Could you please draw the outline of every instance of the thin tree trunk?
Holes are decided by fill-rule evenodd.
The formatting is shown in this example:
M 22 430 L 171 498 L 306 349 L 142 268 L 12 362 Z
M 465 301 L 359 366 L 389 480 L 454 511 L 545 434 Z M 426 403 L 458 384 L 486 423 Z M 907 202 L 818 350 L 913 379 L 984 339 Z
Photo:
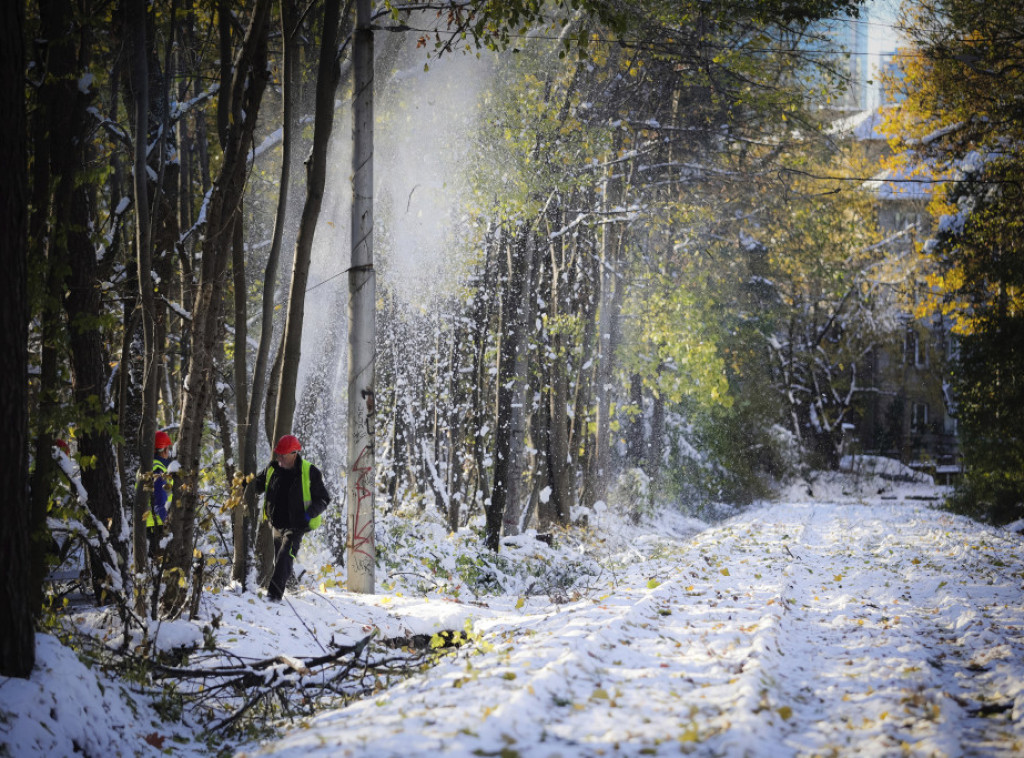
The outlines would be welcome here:
M 255 443 L 250 461 L 248 457 L 249 413 L 252 406 L 259 406 L 255 385 L 251 396 L 248 391 L 248 362 L 247 289 L 245 279 L 245 255 L 242 222 L 239 216 L 235 224 L 232 265 L 234 301 L 234 338 L 235 344 L 233 366 L 235 393 L 234 403 L 239 453 L 237 462 L 243 475 L 256 473 Z M 243 488 L 244 495 L 241 502 L 233 508 L 231 517 L 233 553 L 232 579 L 245 589 L 249 566 L 249 537 L 250 531 L 249 506 L 256 496 L 254 488 Z M 264 297 L 273 299 L 274 279 L 265 282 Z M 228 471 L 229 486 L 235 487 L 234 471 Z M 222 427 L 222 444 L 230 442 L 230 435 L 225 440 Z M 256 435 L 252 435 L 254 444 Z
M 327 0 L 324 7 L 324 23 L 317 77 L 313 143 L 312 152 L 306 164 L 306 196 L 296 241 L 283 347 L 283 356 L 274 425 L 273 440 L 292 431 L 296 403 L 297 381 L 300 359 L 305 297 L 314 236 L 321 209 L 327 172 L 327 155 L 333 124 L 335 95 L 340 77 L 340 69 L 337 51 L 341 0 Z
M 590 488 L 594 501 L 606 499 L 611 469 L 611 421 L 612 387 L 619 331 L 618 327 L 623 288 L 620 278 L 620 264 L 623 238 L 622 223 L 608 223 L 603 224 L 601 242 L 601 263 L 597 342 L 598 364 L 596 373 L 597 415 L 591 471 L 592 484 Z M 606 213 L 621 205 L 622 183 L 613 172 L 620 169 L 612 167 L 606 180 L 603 209 Z M 621 135 L 616 132 L 615 153 L 621 146 Z
M 182 412 L 178 454 L 182 472 L 175 478 L 175 507 L 170 514 L 172 538 L 168 557 L 169 566 L 187 576 L 192 557 L 203 429 L 215 386 L 214 358 L 217 343 L 223 333 L 221 321 L 227 269 L 236 215 L 243 195 L 248 152 L 269 73 L 266 63 L 267 26 L 271 0 L 257 0 L 251 22 L 234 65 L 231 82 L 222 82 L 222 97 L 230 98 L 231 117 L 219 176 L 210 198 L 199 283 L 193 314 L 193 342 L 189 360 Z M 164 608 L 171 613 L 180 612 L 187 593 L 175 583 L 170 583 L 164 599 Z
M 551 437 L 553 433 L 550 410 L 551 405 L 547 397 L 542 397 L 532 418 L 534 443 L 538 450 L 537 454 L 534 481 L 531 497 L 536 503 L 538 522 L 538 528 L 546 530 L 559 523 L 556 498 L 552 496 L 553 492 L 551 469 Z M 541 382 L 549 381 L 550 371 L 544 371 L 541 375 Z
M 158 392 L 158 365 L 155 360 L 155 306 L 151 276 L 152 266 L 151 225 L 148 185 L 147 157 L 149 112 L 149 87 L 145 0 L 126 0 L 126 24 L 132 52 L 131 61 L 135 135 L 134 152 L 133 186 L 136 232 L 136 276 L 139 289 L 144 359 L 141 422 L 138 439 L 138 465 L 133 504 L 133 546 L 135 575 L 145 574 L 147 557 L 144 515 L 149 506 L 151 488 L 146 486 L 146 478 L 142 475 L 151 471 L 154 449 L 153 442 L 156 430 L 156 411 Z
M 485 545 L 493 551 L 499 550 L 501 533 L 507 510 L 511 507 L 510 496 L 518 497 L 518 488 L 509 483 L 521 476 L 513 451 L 519 441 L 514 438 L 514 404 L 520 380 L 516 373 L 524 333 L 529 257 L 529 231 L 522 231 L 515 237 L 504 241 L 507 273 L 499 290 L 501 294 L 498 363 L 496 379 L 496 411 L 494 481 L 490 505 L 486 507 Z M 512 525 L 518 525 L 518 518 L 511 520 Z
M 38 100 L 29 134 L 33 156 L 30 193 L 29 242 L 29 261 L 41 262 L 40 271 L 45 278 L 41 311 L 38 315 L 41 349 L 37 396 L 38 407 L 33 422 L 33 467 L 30 477 L 30 499 L 33 523 L 45 523 L 48 504 L 58 472 L 51 453 L 55 438 L 63 435 L 63 430 L 56 427 L 59 402 L 59 377 L 58 352 L 64 327 L 60 312 L 64 273 L 67 263 L 60 240 L 67 228 L 66 223 L 59 227 L 56 213 L 68 210 L 68 202 L 62 208 L 53 200 L 54 185 L 59 183 L 63 166 L 55 166 L 58 154 L 71 148 L 77 113 L 72 108 L 76 101 L 75 93 L 70 88 L 77 79 L 74 35 L 72 31 L 71 6 L 60 0 L 45 0 L 39 3 L 40 36 L 45 43 Z M 18 80 L 25 81 L 23 71 Z
M 585 473 L 587 460 L 591 455 L 592 439 L 589 433 L 593 390 L 592 373 L 583 368 L 594 353 L 597 322 L 596 318 L 598 281 L 600 276 L 600 264 L 590 252 L 597 244 L 592 240 L 585 237 L 574 241 L 577 250 L 575 268 L 577 279 L 575 309 L 582 321 L 583 334 L 579 351 L 572 359 L 575 364 L 571 373 L 574 379 L 572 398 L 573 415 L 571 425 L 570 447 L 573 472 L 581 471 Z M 582 502 L 589 505 L 594 502 L 591 494 L 587 489 L 588 479 L 584 474 L 580 496 Z M 590 250 L 580 251 L 581 245 L 586 245 Z
M 95 424 L 85 426 L 78 441 L 79 454 L 95 463 L 82 469 L 82 484 L 88 494 L 88 507 L 98 523 L 107 529 L 109 544 L 117 554 L 117 560 L 124 561 L 126 546 L 121 539 L 123 514 L 113 444 L 107 411 L 109 400 L 106 396 L 106 374 L 104 368 L 110 361 L 105 353 L 103 337 L 96 325 L 95 317 L 100 311 L 96 250 L 89 236 L 90 220 L 88 186 L 78 186 L 69 190 L 71 201 L 70 225 L 67 240 L 71 272 L 67 283 L 65 305 L 68 318 L 73 394 L 78 407 L 93 410 Z M 124 586 L 127 579 L 123 574 L 127 564 L 110 565 L 111 557 L 102 541 L 99 546 L 90 549 L 93 580 L 98 596 L 102 595 L 99 581 L 108 581 L 115 586 Z
M 536 304 L 533 279 L 534 261 L 537 248 L 534 237 L 531 233 L 522 240 L 525 250 L 522 295 L 519 301 L 520 315 L 520 342 L 516 356 L 513 381 L 510 432 L 509 469 L 511 473 L 507 481 L 508 491 L 501 532 L 506 536 L 520 534 L 523 517 L 523 457 L 528 427 L 528 416 L 526 408 L 526 396 L 528 385 L 527 375 L 530 351 L 525 343 L 530 325 L 534 323 Z
M 568 374 L 567 338 L 559 329 L 551 335 L 551 350 L 555 357 L 549 364 L 549 409 L 548 462 L 553 510 L 553 514 L 559 525 L 568 524 L 574 495 L 574 476 L 569 445 L 568 392 L 569 379 Z M 557 324 L 560 317 L 568 316 L 567 296 L 560 284 L 562 272 L 566 269 L 564 243 L 560 237 L 550 243 L 552 264 L 551 291 L 551 309 L 553 320 Z M 556 211 L 554 229 L 564 225 L 562 215 Z
M 652 481 L 660 482 L 665 446 L 664 434 L 665 430 L 665 404 L 663 396 L 659 394 L 653 397 L 652 404 L 651 434 L 647 447 L 647 471 Z
M 497 234 L 492 228 L 486 237 L 483 280 L 475 297 L 471 314 L 474 342 L 472 395 L 471 399 L 475 429 L 473 440 L 474 461 L 477 472 L 477 480 L 473 495 L 475 503 L 478 498 L 484 503 L 492 499 L 493 495 L 488 479 L 485 461 L 485 440 L 478 432 L 494 418 L 484 407 L 483 397 L 489 390 L 490 372 L 487 360 L 491 320 L 497 299 L 494 284 L 498 278 L 499 263 Z
M 456 327 L 450 349 L 447 376 L 449 404 L 444 434 L 447 442 L 447 463 L 445 488 L 449 494 L 447 517 L 448 529 L 454 533 L 460 526 L 461 506 L 464 490 L 464 484 L 461 441 L 464 437 L 462 426 L 465 414 L 457 399 L 461 397 L 459 382 L 461 378 L 457 365 L 460 345 L 463 341 L 462 327 Z
M 639 467 L 644 466 L 644 403 L 642 378 L 637 374 L 632 374 L 630 381 L 630 403 L 636 408 L 635 415 L 626 423 L 626 432 L 627 454 L 630 466 Z
M 244 476 L 254 475 L 258 469 L 257 452 L 260 414 L 266 400 L 267 366 L 274 335 L 273 322 L 280 255 L 287 217 L 293 159 L 298 125 L 295 113 L 296 94 L 300 85 L 298 73 L 298 46 L 296 42 L 298 15 L 294 0 L 282 0 L 280 6 L 283 41 L 282 116 L 282 157 L 278 202 L 270 251 L 265 268 L 260 337 L 252 375 L 252 389 L 246 398 L 239 397 L 239 456 Z M 232 578 L 244 586 L 248 572 L 248 555 L 254 529 L 268 529 L 258 519 L 259 510 L 254 489 L 246 487 L 243 504 L 233 517 L 234 557 Z M 267 533 L 258 542 L 256 561 L 259 568 L 258 581 L 263 582 L 271 561 L 272 544 Z M 236 304 L 236 324 L 247 318 L 244 301 Z M 276 408 L 276 391 L 273 403 L 266 401 L 266 408 Z M 239 380 L 240 367 L 236 364 L 236 384 Z

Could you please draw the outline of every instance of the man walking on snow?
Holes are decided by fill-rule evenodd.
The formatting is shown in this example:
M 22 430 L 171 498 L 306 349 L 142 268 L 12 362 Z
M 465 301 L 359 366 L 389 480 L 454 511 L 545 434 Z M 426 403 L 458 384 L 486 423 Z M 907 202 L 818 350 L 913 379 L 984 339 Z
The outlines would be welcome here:
M 294 435 L 288 434 L 281 437 L 274 449 L 275 461 L 256 475 L 254 482 L 258 492 L 265 493 L 264 506 L 264 518 L 269 520 L 273 528 L 275 553 L 275 567 L 268 586 L 268 599 L 280 602 L 305 533 L 319 525 L 322 514 L 330 503 L 330 496 L 324 485 L 321 473 L 318 468 L 300 456 L 301 445 Z

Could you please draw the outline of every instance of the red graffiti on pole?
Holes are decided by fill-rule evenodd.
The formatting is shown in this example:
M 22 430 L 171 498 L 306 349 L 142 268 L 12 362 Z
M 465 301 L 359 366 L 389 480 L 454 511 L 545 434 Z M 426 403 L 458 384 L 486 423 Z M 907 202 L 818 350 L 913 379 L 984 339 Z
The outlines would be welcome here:
M 372 546 L 373 542 L 373 527 L 372 510 L 370 510 L 371 518 L 363 520 L 363 505 L 369 498 L 369 505 L 372 509 L 373 495 L 373 475 L 372 448 L 368 445 L 362 449 L 352 469 L 357 475 L 354 487 L 354 504 L 355 508 L 352 526 L 351 546 L 353 553 L 357 556 L 363 556 L 373 562 L 374 558 Z M 363 462 L 364 456 L 369 453 L 369 462 Z

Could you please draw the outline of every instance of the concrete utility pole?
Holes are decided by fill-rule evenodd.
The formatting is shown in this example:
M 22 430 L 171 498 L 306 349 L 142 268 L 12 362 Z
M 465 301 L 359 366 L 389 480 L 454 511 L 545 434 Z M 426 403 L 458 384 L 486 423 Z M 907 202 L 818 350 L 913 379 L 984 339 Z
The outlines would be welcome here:
M 347 587 L 351 592 L 374 593 L 375 546 L 374 536 L 375 456 L 374 452 L 375 320 L 375 278 L 373 264 L 373 78 L 374 44 L 371 26 L 371 0 L 356 0 L 356 21 L 353 56 L 354 85 L 353 106 L 353 187 L 351 229 L 351 260 L 349 272 L 348 426 L 347 525 Z

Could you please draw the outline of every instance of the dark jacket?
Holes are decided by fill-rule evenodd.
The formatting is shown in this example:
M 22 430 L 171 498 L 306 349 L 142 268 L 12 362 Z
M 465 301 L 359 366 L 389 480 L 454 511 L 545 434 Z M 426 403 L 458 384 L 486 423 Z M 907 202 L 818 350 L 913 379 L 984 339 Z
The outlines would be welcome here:
M 264 513 L 276 529 L 307 529 L 311 519 L 323 513 L 330 502 L 330 496 L 324 485 L 321 472 L 315 465 L 310 465 L 310 503 L 308 509 L 304 507 L 301 480 L 302 456 L 296 456 L 296 462 L 292 469 L 284 469 L 274 462 L 259 472 L 253 481 L 259 493 L 266 493 Z M 272 471 L 268 488 L 267 483 L 268 469 Z
M 154 482 L 152 497 L 152 514 L 156 516 L 155 524 L 161 525 L 167 522 L 168 518 L 167 506 L 171 503 L 171 481 L 167 471 L 172 459 L 154 456 L 153 462 Z

